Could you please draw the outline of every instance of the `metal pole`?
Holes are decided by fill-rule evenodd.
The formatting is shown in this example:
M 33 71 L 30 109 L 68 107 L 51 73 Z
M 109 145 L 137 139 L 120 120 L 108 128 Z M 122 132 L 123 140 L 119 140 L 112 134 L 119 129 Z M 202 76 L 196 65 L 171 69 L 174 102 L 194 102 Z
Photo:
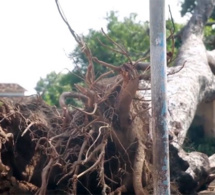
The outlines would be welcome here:
M 165 16 L 165 0 L 150 0 L 150 51 L 151 73 L 151 82 L 152 104 L 152 119 L 151 124 L 153 140 L 153 166 L 154 174 L 153 172 L 154 191 L 154 195 L 170 195 L 170 185 L 169 162 L 169 142 L 167 124 L 167 106 L 166 85 L 167 81 L 166 70 L 166 39 Z

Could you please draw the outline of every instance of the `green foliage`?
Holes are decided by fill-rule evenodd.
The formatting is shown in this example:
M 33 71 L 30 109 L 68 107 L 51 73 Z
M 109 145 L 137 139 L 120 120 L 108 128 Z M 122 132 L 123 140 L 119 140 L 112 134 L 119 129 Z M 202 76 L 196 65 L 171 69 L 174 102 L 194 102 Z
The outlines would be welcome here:
M 130 58 L 135 61 L 141 58 L 145 57 L 145 53 L 149 52 L 149 27 L 148 22 L 143 22 L 137 21 L 137 15 L 133 13 L 126 17 L 121 21 L 119 20 L 116 12 L 110 12 L 106 18 L 107 22 L 107 26 L 105 30 L 108 37 L 104 36 L 102 32 L 91 29 L 88 34 L 84 38 L 84 40 L 91 51 L 92 55 L 105 62 L 118 66 L 128 61 L 127 57 L 118 52 L 114 52 L 113 50 L 121 50 L 117 46 L 113 44 L 110 40 L 111 39 L 118 44 L 128 53 Z M 83 82 L 83 78 L 87 69 L 88 61 L 86 57 L 82 52 L 80 48 L 77 46 L 74 51 L 70 54 L 70 58 L 74 59 L 76 66 L 72 73 L 55 75 L 57 73 L 52 73 L 48 74 L 46 78 L 40 80 L 37 84 L 36 90 L 39 94 L 40 92 L 45 91 L 43 95 L 44 100 L 48 102 L 49 104 L 58 106 L 58 99 L 60 94 L 64 91 L 70 91 L 71 89 L 75 90 L 74 84 L 77 83 Z M 97 77 L 106 71 L 106 68 L 100 65 L 95 64 L 95 72 Z M 171 21 L 167 21 L 167 36 L 171 35 L 170 34 L 170 29 L 173 29 L 173 25 Z M 167 47 L 168 51 L 172 51 L 172 45 L 173 43 L 171 39 L 168 40 Z M 181 25 L 175 24 L 175 34 L 183 27 Z M 174 52 L 177 53 L 177 48 L 175 48 Z
M 121 46 L 125 50 L 127 51 L 132 60 L 136 60 L 143 57 L 145 51 L 149 50 L 149 35 L 148 22 L 144 23 L 136 21 L 136 14 L 130 14 L 130 16 L 123 19 L 123 21 L 119 21 L 117 16 L 115 12 L 111 12 L 106 19 L 108 23 L 105 31 L 110 38 Z M 119 50 L 108 38 L 104 36 L 102 32 L 91 29 L 88 34 L 84 39 L 91 51 L 93 56 L 95 56 L 99 59 L 106 62 L 117 66 L 122 64 L 128 61 L 126 57 L 119 53 L 113 52 L 110 48 Z M 75 59 L 76 64 L 81 64 L 82 71 L 85 72 L 88 63 L 87 59 L 81 51 L 79 47 L 78 47 L 70 54 L 71 58 Z M 96 65 L 95 68 L 96 73 L 99 74 L 103 73 L 107 69 L 99 65 Z
M 149 34 L 148 23 L 138 22 L 136 19 L 137 14 L 132 14 L 128 17 L 123 19 L 123 21 L 119 21 L 117 16 L 115 12 L 110 12 L 106 19 L 108 23 L 107 24 L 107 28 L 105 31 L 110 38 L 116 42 L 123 48 L 127 51 L 132 60 L 136 60 L 143 57 L 144 53 L 149 49 Z M 83 78 L 87 69 L 88 61 L 86 57 L 82 52 L 78 45 L 70 55 L 70 56 L 74 61 L 77 66 L 75 68 L 72 73 L 64 74 L 57 74 L 53 72 L 48 74 L 46 78 L 40 79 L 37 84 L 36 91 L 40 94 L 44 91 L 43 97 L 46 102 L 52 105 L 58 106 L 58 101 L 60 94 L 64 91 L 71 91 L 71 87 L 75 91 L 74 84 L 77 83 L 83 82 Z M 91 51 L 93 56 L 96 56 L 98 59 L 117 66 L 122 64 L 128 60 L 124 55 L 115 52 L 110 49 L 111 48 L 119 50 L 108 38 L 104 36 L 102 32 L 90 29 L 88 35 L 84 37 L 84 40 Z M 100 75 L 106 71 L 106 68 L 102 67 L 101 65 L 95 64 L 95 68 L 96 76 Z
M 212 50 L 215 49 L 215 29 L 210 26 L 212 25 L 207 25 L 209 26 L 205 26 L 204 31 L 204 35 L 205 39 L 204 37 L 204 42 L 206 46 L 206 47 L 208 50 Z M 208 22 L 211 23 L 215 23 L 215 20 L 211 18 L 210 18 Z
M 40 78 L 40 79 L 37 83 L 37 85 L 35 89 L 36 90 L 38 94 L 42 95 L 42 97 L 48 104 L 53 105 L 59 106 L 59 102 L 58 101 L 60 96 L 62 92 L 67 91 L 71 91 L 71 86 L 67 82 L 66 77 L 67 79 L 67 75 L 61 74 L 57 74 L 54 72 L 52 72 L 45 77 L 47 78 Z

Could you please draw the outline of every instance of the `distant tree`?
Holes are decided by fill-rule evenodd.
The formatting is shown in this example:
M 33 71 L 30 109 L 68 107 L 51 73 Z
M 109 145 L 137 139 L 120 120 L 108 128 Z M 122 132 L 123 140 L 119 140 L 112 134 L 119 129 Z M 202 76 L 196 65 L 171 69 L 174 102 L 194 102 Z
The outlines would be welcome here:
M 149 52 L 149 29 L 148 22 L 143 22 L 137 21 L 137 14 L 133 13 L 126 17 L 121 21 L 119 20 L 116 12 L 111 11 L 106 18 L 107 22 L 107 26 L 104 30 L 108 37 L 103 34 L 102 31 L 98 31 L 90 29 L 88 34 L 83 38 L 87 45 L 91 49 L 92 55 L 97 57 L 98 59 L 117 66 L 122 64 L 126 62 L 127 58 L 123 55 L 119 53 L 114 52 L 109 48 L 116 49 L 113 45 L 109 38 L 121 45 L 128 53 L 131 59 L 135 61 L 146 56 Z M 59 76 L 55 73 L 51 73 L 46 76 L 46 78 L 40 80 L 35 88 L 38 93 L 41 93 L 44 89 L 43 99 L 48 103 L 52 105 L 58 105 L 58 99 L 63 90 L 68 91 L 69 88 L 75 91 L 74 84 L 82 82 L 84 80 L 82 78 L 86 71 L 88 63 L 86 56 L 82 53 L 81 48 L 77 46 L 74 51 L 70 53 L 69 57 L 73 60 L 76 65 L 72 73 L 64 74 L 59 74 Z M 176 47 L 173 53 L 177 53 L 177 49 L 180 45 L 178 41 L 173 45 L 172 39 L 169 39 L 167 49 L 168 51 L 172 51 L 172 47 Z M 96 76 L 98 76 L 106 71 L 105 67 L 95 64 L 95 70 Z M 171 20 L 167 20 L 167 36 L 170 36 L 171 32 L 170 29 L 174 30 L 173 29 L 173 25 Z M 175 33 L 179 31 L 182 26 L 174 23 Z
M 137 14 L 131 13 L 129 17 L 124 17 L 123 21 L 119 21 L 118 17 L 116 12 L 110 12 L 106 19 L 108 23 L 107 26 L 106 32 L 109 37 L 116 42 L 126 49 L 132 59 L 135 60 L 144 56 L 144 52 L 146 52 L 149 48 L 149 33 L 148 22 L 141 22 L 137 21 Z M 122 64 L 128 60 L 122 55 L 118 53 L 114 54 L 109 48 L 114 48 L 112 43 L 108 40 L 101 31 L 96 31 L 90 28 L 88 35 L 84 39 L 91 51 L 94 56 L 96 55 L 98 59 L 106 62 L 111 64 L 118 65 Z M 77 48 L 69 55 L 74 58 L 77 63 L 80 63 L 84 71 L 88 62 L 84 54 L 81 52 L 79 47 L 75 47 Z M 104 72 L 103 67 L 99 66 L 96 66 L 96 71 Z M 107 46 L 108 47 L 104 47 L 103 44 Z
M 67 85 L 67 80 L 65 79 L 67 75 L 61 74 L 57 74 L 56 72 L 52 72 L 45 77 L 47 78 L 40 78 L 40 79 L 37 83 L 37 87 L 36 85 L 35 89 L 39 95 L 40 94 L 42 97 L 48 104 L 53 105 L 59 106 L 58 99 L 60 94 L 64 91 L 70 91 L 71 89 L 70 85 L 68 83 Z

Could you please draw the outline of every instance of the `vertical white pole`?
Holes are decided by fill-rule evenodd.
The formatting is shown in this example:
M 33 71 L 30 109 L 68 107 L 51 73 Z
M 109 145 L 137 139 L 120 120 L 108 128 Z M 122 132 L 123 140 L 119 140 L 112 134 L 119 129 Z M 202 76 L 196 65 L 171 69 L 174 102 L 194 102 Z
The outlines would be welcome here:
M 154 171 L 153 175 L 154 187 L 154 195 L 170 195 L 170 183 L 169 160 L 169 142 L 167 124 L 167 108 L 166 85 L 167 80 L 166 67 L 166 38 L 165 15 L 165 0 L 150 0 L 150 52 L 151 74 L 151 79 L 152 101 L 152 124 L 151 124 L 153 139 L 153 163 Z

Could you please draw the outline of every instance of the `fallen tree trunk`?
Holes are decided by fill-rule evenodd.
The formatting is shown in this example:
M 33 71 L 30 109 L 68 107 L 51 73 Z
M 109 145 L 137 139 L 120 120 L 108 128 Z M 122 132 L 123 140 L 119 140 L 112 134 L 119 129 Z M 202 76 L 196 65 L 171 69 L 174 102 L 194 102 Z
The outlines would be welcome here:
M 194 152 L 188 153 L 184 152 L 183 147 L 184 142 L 187 137 L 187 133 L 196 113 L 197 107 L 203 102 L 213 101 L 215 89 L 215 84 L 214 75 L 212 71 L 214 66 L 214 52 L 207 51 L 203 42 L 203 33 L 204 27 L 213 10 L 215 2 L 210 0 L 206 1 L 199 1 L 193 14 L 189 22 L 182 31 L 182 45 L 181 47 L 173 68 L 169 68 L 169 74 L 167 79 L 168 83 L 167 85 L 168 91 L 167 98 L 168 96 L 168 127 L 170 135 L 170 142 L 171 180 L 176 182 L 181 192 L 187 194 L 192 194 L 199 190 L 202 186 L 208 182 L 208 178 L 212 179 L 211 165 L 207 155 L 199 152 Z M 177 69 L 181 69 L 178 73 Z M 171 74 L 176 71 L 177 73 Z
M 181 146 L 183 143 L 187 133 L 187 131 L 193 119 L 196 112 L 197 107 L 201 102 L 210 100 L 214 93 L 214 76 L 209 65 L 206 49 L 203 42 L 203 34 L 204 26 L 213 10 L 214 5 L 213 1 L 198 1 L 198 6 L 197 6 L 193 15 L 188 24 L 184 29 L 182 36 L 182 44 L 176 61 L 174 66 L 183 66 L 182 70 L 177 73 L 173 75 L 168 75 L 168 97 L 169 101 L 168 105 L 169 113 L 169 130 L 173 133 L 175 143 Z

